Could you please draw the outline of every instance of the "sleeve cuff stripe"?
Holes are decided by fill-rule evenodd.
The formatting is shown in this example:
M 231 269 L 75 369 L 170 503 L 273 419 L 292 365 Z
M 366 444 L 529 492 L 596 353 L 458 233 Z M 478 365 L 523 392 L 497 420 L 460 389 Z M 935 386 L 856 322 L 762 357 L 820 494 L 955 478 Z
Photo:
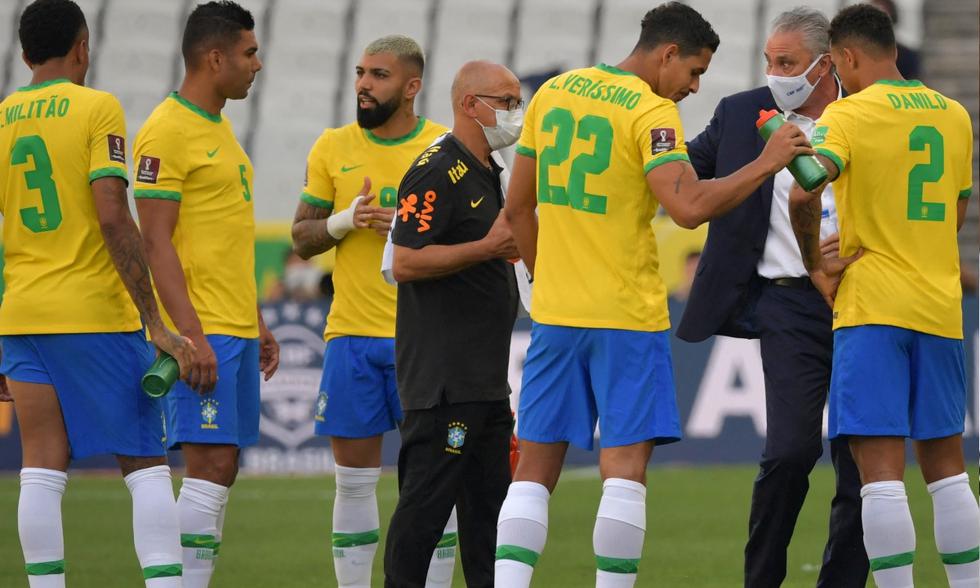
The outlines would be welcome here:
M 98 179 L 106 177 L 119 177 L 128 183 L 128 176 L 126 170 L 118 167 L 105 167 L 107 168 L 102 168 L 91 171 L 89 175 L 89 181 L 90 183 Z
M 665 155 L 652 160 L 648 162 L 644 165 L 644 174 L 648 173 L 653 169 L 663 164 L 675 161 L 685 161 L 690 163 L 690 159 L 686 153 L 675 153 L 673 154 Z
M 961 190 L 959 193 L 959 199 L 966 199 L 970 197 L 972 193 L 972 188 L 968 188 Z
M 300 200 L 305 203 L 316 207 L 328 209 L 333 209 L 333 202 L 316 197 L 308 193 L 304 192 L 301 195 Z
M 818 147 L 815 150 L 817 153 L 829 159 L 837 166 L 838 170 L 838 174 L 842 173 L 845 169 L 845 165 L 839 156 L 835 153 L 827 149 Z
M 181 193 L 176 191 L 138 189 L 134 191 L 134 198 L 139 199 L 158 199 L 176 201 L 181 201 Z
M 515 148 L 515 153 L 521 155 L 532 158 L 536 158 L 536 154 L 535 150 L 518 144 Z

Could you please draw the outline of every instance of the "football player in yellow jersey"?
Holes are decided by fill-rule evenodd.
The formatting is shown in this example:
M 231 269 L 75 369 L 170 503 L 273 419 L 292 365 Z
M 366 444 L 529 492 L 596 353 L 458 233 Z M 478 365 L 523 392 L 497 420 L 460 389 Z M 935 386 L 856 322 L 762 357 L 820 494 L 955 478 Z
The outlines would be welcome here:
M 642 21 L 640 38 L 632 53 L 615 67 L 604 65 L 567 72 L 547 81 L 532 99 L 518 146 L 505 210 L 522 258 L 535 276 L 531 307 L 532 337 L 525 364 L 518 417 L 521 458 L 499 518 L 495 585 L 510 588 L 527 586 L 547 535 L 547 501 L 557 482 L 569 442 L 591 450 L 597 418 L 601 429 L 600 472 L 604 482 L 594 533 L 597 586 L 633 586 L 645 536 L 645 470 L 654 446 L 679 440 L 681 433 L 674 394 L 669 344 L 666 293 L 658 271 L 657 252 L 651 222 L 659 203 L 682 226 L 693 227 L 736 206 L 799 153 L 812 153 L 801 130 L 788 124 L 770 139 L 760 157 L 728 177 L 700 182 L 688 159 L 676 103 L 695 91 L 720 40 L 711 27 L 694 9 L 672 1 L 648 12 Z
M 137 135 L 134 150 L 136 182 L 134 191 L 156 289 L 169 321 L 198 347 L 187 385 L 179 382 L 167 398 L 169 446 L 182 449 L 187 468 L 178 499 L 184 562 L 184 587 L 207 587 L 221 540 L 223 519 L 229 491 L 237 473 L 240 448 L 258 442 L 260 369 L 268 381 L 278 366 L 278 346 L 259 314 L 254 269 L 253 170 L 250 162 L 221 111 L 228 99 L 244 99 L 261 66 L 251 13 L 231 1 L 199 4 L 188 17 L 181 44 L 187 73 L 180 88 L 156 108 Z
M 396 288 L 386 283 L 380 272 L 382 254 L 395 209 L 399 184 L 416 157 L 448 129 L 415 114 L 414 101 L 423 84 L 424 56 L 418 44 L 407 36 L 393 35 L 374 40 L 365 49 L 356 67 L 357 121 L 343 127 L 324 131 L 309 153 L 305 186 L 293 225 L 294 248 L 304 259 L 336 247 L 336 265 L 333 276 L 335 292 L 324 335 L 327 344 L 320 390 L 315 405 L 315 432 L 330 438 L 336 465 L 336 496 L 333 507 L 333 549 L 335 573 L 340 586 L 368 586 L 371 582 L 371 565 L 380 537 L 376 490 L 380 473 L 382 434 L 395 428 L 403 418 L 395 380 L 395 330 Z M 455 558 L 456 524 L 455 510 L 430 564 L 427 586 L 450 586 Z
M 89 63 L 89 34 L 82 10 L 71 0 L 38 0 L 25 7 L 18 26 L 24 61 L 32 71 L 31 83 L 0 102 L 0 212 L 4 215 L 3 233 L 6 291 L 0 311 L 0 339 L 3 351 L 0 372 L 0 401 L 14 401 L 23 450 L 18 516 L 18 529 L 30 587 L 41 588 L 66 586 L 61 507 L 70 460 L 94 455 L 115 454 L 133 499 L 133 525 L 136 550 L 147 586 L 181 586 L 181 567 L 177 513 L 166 457 L 162 405 L 140 391 L 140 378 L 153 360 L 153 352 L 144 335 L 141 318 L 156 345 L 177 358 L 185 375 L 194 350 L 190 342 L 165 328 L 155 302 L 140 235 L 130 214 L 126 197 L 125 116 L 115 96 L 83 87 Z M 130 586 L 137 579 L 118 580 Z
M 840 229 L 840 260 L 823 260 L 819 250 L 820 188 L 810 195 L 795 185 L 790 197 L 790 213 L 805 264 L 813 281 L 834 309 L 835 338 L 829 409 L 829 437 L 846 436 L 861 475 L 864 540 L 875 582 L 880 587 L 912 587 L 915 535 L 904 486 L 905 438 L 912 438 L 923 476 L 933 500 L 936 541 L 951 587 L 980 586 L 980 513 L 964 467 L 962 440 L 967 392 L 962 329 L 961 293 L 957 231 L 964 221 L 972 187 L 973 135 L 969 114 L 959 103 L 913 80 L 904 80 L 896 67 L 896 41 L 888 15 L 864 3 L 843 9 L 830 24 L 831 56 L 848 97 L 827 106 L 814 131 L 813 143 L 835 186 Z

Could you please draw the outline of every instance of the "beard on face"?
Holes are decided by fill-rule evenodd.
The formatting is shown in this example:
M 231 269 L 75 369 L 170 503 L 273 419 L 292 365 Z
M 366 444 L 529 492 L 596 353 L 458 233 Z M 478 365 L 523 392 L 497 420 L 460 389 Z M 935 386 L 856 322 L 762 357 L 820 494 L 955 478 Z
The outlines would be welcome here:
M 376 128 L 384 124 L 394 113 L 397 109 L 401 101 L 401 97 L 397 96 L 386 102 L 375 101 L 375 106 L 372 108 L 365 108 L 360 105 L 360 101 L 357 102 L 356 115 L 358 125 L 362 128 L 368 130 Z M 369 96 L 373 99 L 375 97 Z

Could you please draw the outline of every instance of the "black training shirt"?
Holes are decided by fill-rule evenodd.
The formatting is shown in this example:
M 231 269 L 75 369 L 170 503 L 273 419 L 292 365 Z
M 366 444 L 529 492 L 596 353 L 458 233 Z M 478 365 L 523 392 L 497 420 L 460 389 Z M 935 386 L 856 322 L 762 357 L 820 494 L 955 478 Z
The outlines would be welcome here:
M 404 410 L 432 408 L 444 398 L 450 403 L 506 399 L 510 392 L 507 380 L 511 335 L 516 315 L 518 298 L 513 267 L 507 260 L 495 259 L 471 266 L 449 276 L 433 279 L 399 283 L 396 325 L 396 370 L 399 395 Z M 492 169 L 488 169 L 451 135 L 447 135 L 420 155 L 403 178 L 398 194 L 399 202 L 392 240 L 395 245 L 416 249 L 432 245 L 452 245 L 480 240 L 488 233 L 503 206 L 499 166 L 492 162 Z

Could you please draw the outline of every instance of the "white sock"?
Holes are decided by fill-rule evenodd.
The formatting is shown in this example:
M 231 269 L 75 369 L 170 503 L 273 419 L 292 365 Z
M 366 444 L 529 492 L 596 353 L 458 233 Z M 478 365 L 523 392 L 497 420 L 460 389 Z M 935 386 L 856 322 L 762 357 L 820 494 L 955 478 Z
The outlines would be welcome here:
M 596 588 L 632 588 L 636 581 L 638 564 L 641 557 L 646 525 L 646 489 L 643 484 L 633 481 L 616 478 L 609 478 L 603 482 L 603 493 L 599 506 L 594 530 L 593 541 L 597 567 L 596 576 Z
M 335 572 L 340 588 L 370 588 L 373 559 L 378 547 L 380 529 L 376 490 L 381 468 L 355 468 L 336 465 L 336 496 L 333 508 L 333 524 L 332 541 Z
M 220 547 L 219 532 L 217 526 L 219 515 L 228 501 L 229 488 L 202 479 L 184 478 L 177 502 L 182 550 L 184 588 L 206 588 L 214 569 L 215 561 Z
M 446 588 L 451 587 L 458 543 L 456 507 L 454 507 L 447 522 L 444 533 L 431 557 L 425 588 Z
M 181 587 L 181 574 L 182 570 L 180 536 L 176 502 L 174 498 L 170 469 L 166 464 L 134 471 L 123 478 L 133 499 L 133 527 L 136 552 L 142 568 L 147 588 Z
M 520 481 L 511 483 L 499 514 L 495 568 L 495 586 L 502 588 L 527 588 L 530 584 L 534 567 L 545 545 L 548 526 L 548 502 L 551 494 L 542 484 Z
M 61 471 L 39 468 L 22 468 L 20 473 L 21 485 L 18 506 L 18 529 L 30 588 L 65 588 L 64 544 L 62 525 L 61 503 L 67 483 L 67 474 Z
M 976 497 L 973 493 L 966 472 L 931 483 L 926 487 L 932 496 L 934 509 L 934 527 L 937 546 L 943 561 L 950 587 L 955 588 L 975 588 L 980 585 L 980 511 Z
M 915 533 L 907 499 L 904 483 L 900 481 L 882 481 L 864 485 L 861 490 L 862 504 L 862 518 L 865 546 L 876 585 L 880 588 L 911 588 L 913 584 L 912 564 L 915 550 Z

